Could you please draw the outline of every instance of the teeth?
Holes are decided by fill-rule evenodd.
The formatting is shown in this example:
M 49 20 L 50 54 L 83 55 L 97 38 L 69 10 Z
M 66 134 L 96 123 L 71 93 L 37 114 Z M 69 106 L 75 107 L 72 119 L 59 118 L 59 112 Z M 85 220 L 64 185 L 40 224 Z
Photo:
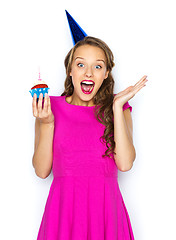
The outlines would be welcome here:
M 88 82 L 84 81 L 81 83 L 89 84 L 87 85 L 92 84 L 93 86 L 93 82 Z

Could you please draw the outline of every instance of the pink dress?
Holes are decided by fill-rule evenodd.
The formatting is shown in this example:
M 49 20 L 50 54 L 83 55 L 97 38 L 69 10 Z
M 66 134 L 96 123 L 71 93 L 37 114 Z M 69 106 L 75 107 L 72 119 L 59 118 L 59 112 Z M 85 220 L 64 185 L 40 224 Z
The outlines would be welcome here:
M 94 106 L 84 106 L 72 105 L 66 102 L 66 96 L 50 96 L 51 108 L 55 118 L 55 124 L 53 142 L 53 164 L 52 168 L 53 174 L 53 180 L 51 184 L 42 219 L 38 234 L 37 240 L 134 240 L 132 229 L 128 213 L 126 208 L 119 188 L 117 176 L 118 170 L 114 160 L 108 157 L 102 159 L 102 154 L 104 154 L 107 146 L 99 139 L 104 133 L 105 126 L 97 121 L 94 114 Z M 126 102 L 123 107 L 123 111 L 129 107 L 132 112 L 132 107 Z

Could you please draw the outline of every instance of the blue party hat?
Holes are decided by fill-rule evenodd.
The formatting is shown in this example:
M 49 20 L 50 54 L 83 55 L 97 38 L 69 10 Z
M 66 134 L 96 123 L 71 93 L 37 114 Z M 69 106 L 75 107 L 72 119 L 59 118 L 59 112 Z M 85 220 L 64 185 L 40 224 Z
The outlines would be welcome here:
M 73 42 L 74 46 L 78 41 L 82 40 L 86 35 L 87 37 L 87 35 L 84 31 L 79 25 L 67 11 L 68 10 L 64 10 L 66 11 L 67 18 L 69 25 L 72 37 Z

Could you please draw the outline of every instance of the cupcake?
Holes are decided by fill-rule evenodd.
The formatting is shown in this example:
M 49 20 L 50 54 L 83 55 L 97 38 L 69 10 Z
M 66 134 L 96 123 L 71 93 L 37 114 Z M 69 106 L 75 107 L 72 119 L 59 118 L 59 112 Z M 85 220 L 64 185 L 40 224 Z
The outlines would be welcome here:
M 36 93 L 37 97 L 37 103 L 39 98 L 40 93 L 44 94 L 43 95 L 43 99 L 45 97 L 45 93 L 48 93 L 49 87 L 48 89 L 48 85 L 40 78 L 40 72 L 39 75 L 39 79 L 35 82 L 33 86 L 29 92 L 30 92 L 33 98 L 34 93 Z

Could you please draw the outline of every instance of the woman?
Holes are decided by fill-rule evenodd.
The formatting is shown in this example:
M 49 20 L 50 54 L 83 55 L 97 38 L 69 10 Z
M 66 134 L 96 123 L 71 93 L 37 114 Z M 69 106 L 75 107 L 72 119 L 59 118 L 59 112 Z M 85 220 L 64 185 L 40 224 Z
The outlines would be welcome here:
M 42 220 L 39 231 L 37 240 L 88 240 L 86 239 L 95 240 L 130 240 L 134 238 L 129 217 L 118 185 L 117 176 L 118 170 L 122 171 L 126 171 L 130 170 L 135 159 L 135 149 L 133 145 L 131 112 L 132 108 L 128 102 L 140 89 L 144 87 L 147 80 L 145 76 L 138 82 L 134 85 L 115 95 L 114 92 L 114 80 L 111 72 L 114 65 L 114 59 L 113 54 L 105 42 L 97 38 L 87 36 L 76 44 L 69 52 L 65 59 L 66 74 L 65 89 L 61 96 L 51 96 L 45 95 L 44 105 L 42 109 L 42 93 L 37 104 L 35 95 L 33 98 L 33 114 L 36 118 L 35 131 L 35 149 L 33 159 L 33 164 L 36 174 L 42 178 L 46 178 L 52 170 L 54 178 L 51 185 Z

